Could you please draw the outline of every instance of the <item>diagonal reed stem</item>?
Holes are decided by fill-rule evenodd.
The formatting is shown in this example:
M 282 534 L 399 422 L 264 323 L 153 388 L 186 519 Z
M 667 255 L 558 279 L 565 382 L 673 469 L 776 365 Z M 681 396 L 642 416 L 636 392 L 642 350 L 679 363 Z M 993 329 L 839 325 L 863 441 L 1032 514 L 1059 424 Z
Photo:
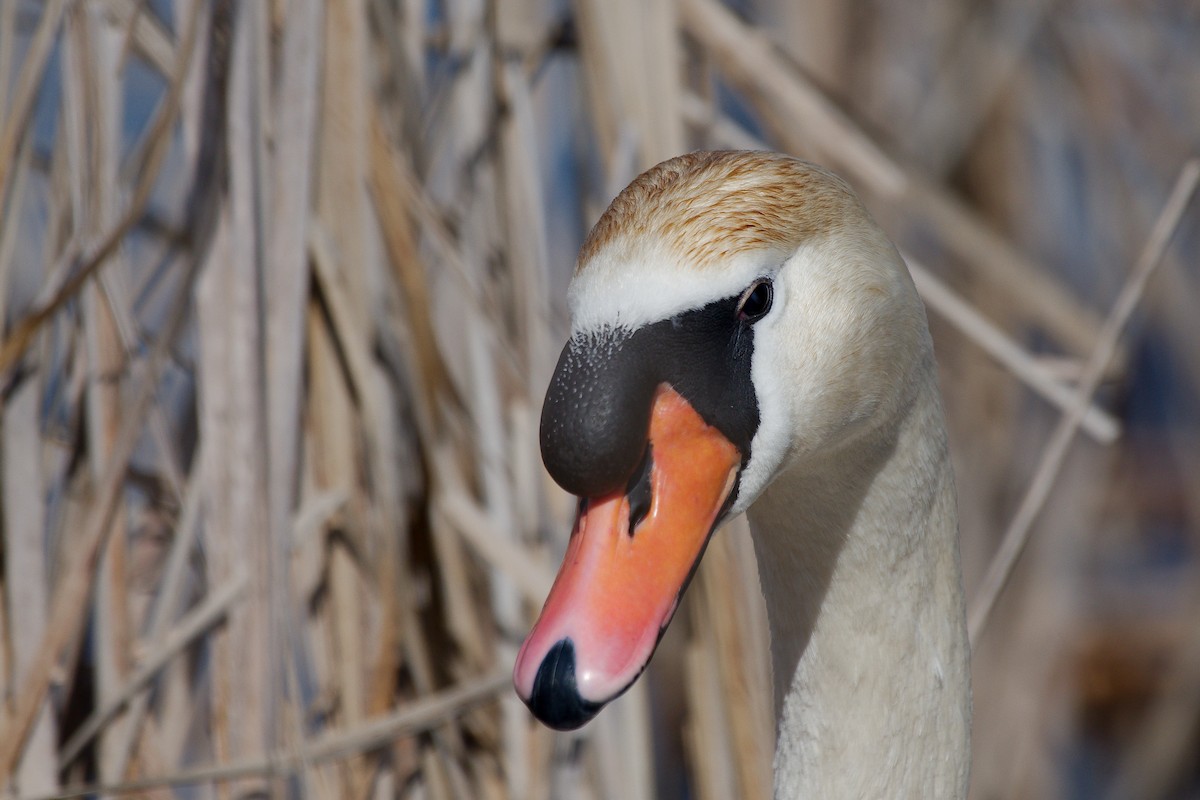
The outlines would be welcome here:
M 119 784 L 68 788 L 59 793 L 37 797 L 26 797 L 21 800 L 62 800 L 100 794 L 109 795 L 132 794 L 163 786 L 180 786 L 258 776 L 280 776 L 290 774 L 305 765 L 360 754 L 383 746 L 396 739 L 428 731 L 477 705 L 488 701 L 511 685 L 510 671 L 505 667 L 441 692 L 429 695 L 388 715 L 368 721 L 355 728 L 332 733 L 310 742 L 297 752 L 277 752 L 264 759 L 255 759 L 188 769 L 167 775 L 144 778 Z
M 982 581 L 968 613 L 968 629 L 972 646 L 977 645 L 993 609 L 1030 537 L 1033 525 L 1047 501 L 1094 393 L 1099 386 L 1125 327 L 1142 296 L 1151 277 L 1159 265 L 1200 180 L 1200 160 L 1191 159 L 1181 170 L 1171 193 L 1152 229 L 1133 270 L 1118 296 L 1110 313 L 1101 328 L 1095 345 L 1086 362 L 1073 402 L 1061 419 L 1042 455 L 1033 479 L 1020 504 Z

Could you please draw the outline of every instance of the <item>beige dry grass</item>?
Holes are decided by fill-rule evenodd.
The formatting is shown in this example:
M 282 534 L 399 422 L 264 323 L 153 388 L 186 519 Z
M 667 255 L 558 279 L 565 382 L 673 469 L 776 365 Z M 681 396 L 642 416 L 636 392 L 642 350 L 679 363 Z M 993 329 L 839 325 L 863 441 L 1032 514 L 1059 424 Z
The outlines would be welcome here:
M 0 3 L 0 706 L 0 793 L 19 798 L 114 795 L 222 797 L 619 798 L 768 796 L 772 747 L 765 623 L 744 521 L 718 536 L 646 680 L 578 734 L 555 735 L 535 724 L 509 688 L 507 671 L 565 544 L 573 503 L 542 473 L 535 434 L 542 393 L 564 334 L 562 291 L 584 232 L 615 192 L 647 166 L 689 148 L 768 146 L 819 160 L 847 177 L 906 253 L 934 321 L 960 486 L 964 555 L 976 636 L 996 604 L 976 653 L 975 796 L 1065 797 L 1063 754 L 1116 753 L 1090 784 L 1117 797 L 1166 797 L 1195 778 L 1200 709 L 1195 618 L 1199 419 L 1151 433 L 1111 405 L 1112 387 L 1137 390 L 1137 341 L 1151 328 L 1182 377 L 1167 389 L 1200 397 L 1195 263 L 1196 101 L 1197 57 L 1171 37 L 1165 7 L 1140 17 L 1070 4 L 870 4 L 751 2 L 749 21 L 716 0 L 575 1 L 272 0 L 33 0 Z M 1185 543 L 1165 574 L 1136 570 L 1155 519 Z M 1116 586 L 1096 564 L 1120 564 L 1135 576 Z M 1157 483 L 1135 475 L 1153 462 Z

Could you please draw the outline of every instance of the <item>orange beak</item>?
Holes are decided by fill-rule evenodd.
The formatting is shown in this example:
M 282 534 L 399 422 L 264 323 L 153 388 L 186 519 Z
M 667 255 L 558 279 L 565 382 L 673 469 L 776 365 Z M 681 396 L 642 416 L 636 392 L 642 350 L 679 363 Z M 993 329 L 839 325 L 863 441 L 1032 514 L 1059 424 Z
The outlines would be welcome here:
M 649 509 L 631 531 L 631 495 L 618 493 L 582 501 L 564 560 L 536 624 L 519 652 L 514 671 L 514 687 L 536 716 L 551 727 L 570 730 L 584 724 L 606 703 L 626 690 L 645 668 L 712 533 L 726 507 L 737 478 L 742 456 L 736 447 L 714 427 L 709 426 L 682 396 L 665 384 L 655 392 L 649 428 Z

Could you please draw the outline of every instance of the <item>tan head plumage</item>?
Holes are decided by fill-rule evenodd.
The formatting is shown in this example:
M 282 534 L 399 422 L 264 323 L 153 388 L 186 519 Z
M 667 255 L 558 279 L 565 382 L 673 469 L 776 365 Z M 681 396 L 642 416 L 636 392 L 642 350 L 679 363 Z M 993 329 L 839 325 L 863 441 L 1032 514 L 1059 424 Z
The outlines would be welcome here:
M 752 151 L 718 151 L 685 154 L 661 163 L 639 176 L 614 199 L 584 242 L 575 270 L 578 275 L 601 253 L 623 260 L 652 242 L 688 267 L 706 269 L 744 251 L 764 249 L 793 250 L 806 240 L 862 218 L 865 212 L 849 188 L 837 177 L 807 162 L 775 153 Z

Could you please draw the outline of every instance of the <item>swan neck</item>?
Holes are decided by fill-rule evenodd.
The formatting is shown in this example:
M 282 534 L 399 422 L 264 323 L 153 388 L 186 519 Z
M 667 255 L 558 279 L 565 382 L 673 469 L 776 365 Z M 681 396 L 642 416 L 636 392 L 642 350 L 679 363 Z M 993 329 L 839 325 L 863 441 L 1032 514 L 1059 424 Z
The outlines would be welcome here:
M 750 518 L 771 631 L 777 714 L 776 797 L 966 797 L 970 703 L 969 665 L 957 538 L 957 515 L 940 402 L 932 378 L 903 418 L 848 445 L 828 458 L 795 467 L 780 476 L 751 509 Z

